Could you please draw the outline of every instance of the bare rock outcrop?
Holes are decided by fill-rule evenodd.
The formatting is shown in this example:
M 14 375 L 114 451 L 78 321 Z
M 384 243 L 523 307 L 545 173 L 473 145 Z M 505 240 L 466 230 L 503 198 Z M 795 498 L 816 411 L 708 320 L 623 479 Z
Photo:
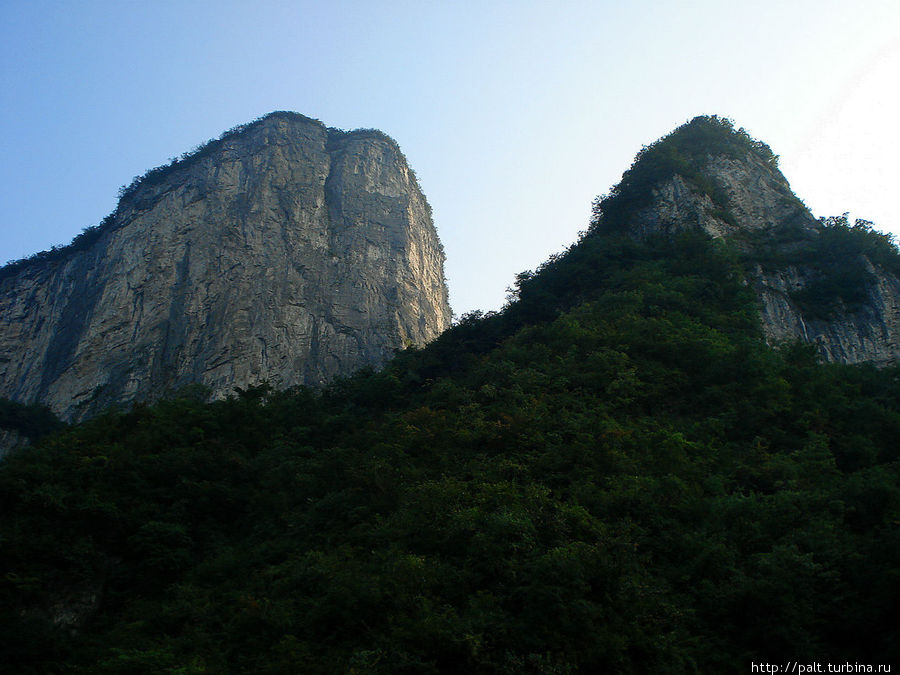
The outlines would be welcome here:
M 425 198 L 396 143 L 378 131 L 341 132 L 295 113 L 275 113 L 232 131 L 167 167 L 153 170 L 124 190 L 116 211 L 91 236 L 90 241 L 0 270 L 0 396 L 27 403 L 40 402 L 68 421 L 82 419 L 111 404 L 156 398 L 192 383 L 204 384 L 218 397 L 265 380 L 277 387 L 322 383 L 365 366 L 378 366 L 398 348 L 427 343 L 449 325 L 450 311 L 443 271 L 444 254 Z
M 815 218 L 790 187 L 770 149 L 719 118 L 700 117 L 643 150 L 614 193 L 596 205 L 594 227 L 621 229 L 638 238 L 698 229 L 727 242 L 740 252 L 746 266 L 747 280 L 758 296 L 763 333 L 770 345 L 798 340 L 815 345 L 825 360 L 846 363 L 870 362 L 880 366 L 900 362 L 900 260 L 884 241 L 878 249 L 884 254 L 880 260 L 850 240 L 878 239 L 877 233 L 843 224 L 849 246 L 840 250 L 830 243 L 840 231 Z M 830 293 L 821 291 L 827 281 Z M 807 299 L 816 297 L 818 307 Z
M 785 343 L 798 339 L 816 346 L 825 360 L 844 363 L 868 362 L 878 366 L 885 366 L 900 362 L 900 278 L 864 258 L 862 262 L 868 269 L 871 280 L 866 284 L 865 300 L 850 307 L 841 302 L 829 317 L 810 316 L 801 309 L 794 298 L 811 284 L 816 282 L 817 273 L 808 266 L 786 266 L 779 269 L 765 269 L 760 265 L 755 266 L 751 278 L 760 301 L 762 325 L 767 341 L 771 344 Z

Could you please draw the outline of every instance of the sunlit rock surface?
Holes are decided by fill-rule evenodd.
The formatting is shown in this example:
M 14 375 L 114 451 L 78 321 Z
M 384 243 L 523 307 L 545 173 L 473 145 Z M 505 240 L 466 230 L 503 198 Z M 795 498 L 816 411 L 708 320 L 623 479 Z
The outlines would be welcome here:
M 451 316 L 443 271 L 444 255 L 425 199 L 399 148 L 391 139 L 376 131 L 341 132 L 295 113 L 274 113 L 210 145 L 208 149 L 127 191 L 102 235 L 88 249 L 73 251 L 56 260 L 35 261 L 0 279 L 0 395 L 20 401 L 43 403 L 67 420 L 82 419 L 113 403 L 156 398 L 191 383 L 202 383 L 219 397 L 265 380 L 277 387 L 322 383 L 365 366 L 378 366 L 398 348 L 427 343 L 448 326 Z
M 774 163 L 751 153 L 739 158 L 711 153 L 694 167 L 705 184 L 702 188 L 693 179 L 677 174 L 663 181 L 652 190 L 652 199 L 638 210 L 629 221 L 629 230 L 641 239 L 654 234 L 700 229 L 714 237 L 725 240 L 752 256 L 754 247 L 780 229 L 788 228 L 795 233 L 793 242 L 789 239 L 779 244 L 785 252 L 820 235 L 823 227 L 791 190 L 788 182 Z M 823 270 L 816 263 L 791 265 L 769 261 L 751 266 L 747 280 L 758 295 L 763 332 L 772 345 L 798 340 L 815 345 L 825 360 L 847 363 L 869 362 L 882 366 L 900 361 L 900 279 L 864 256 L 862 262 L 872 277 L 867 285 L 865 301 L 853 307 L 841 306 L 827 318 L 806 315 L 793 297 L 819 278 Z M 712 199 L 710 191 L 715 193 L 719 200 Z

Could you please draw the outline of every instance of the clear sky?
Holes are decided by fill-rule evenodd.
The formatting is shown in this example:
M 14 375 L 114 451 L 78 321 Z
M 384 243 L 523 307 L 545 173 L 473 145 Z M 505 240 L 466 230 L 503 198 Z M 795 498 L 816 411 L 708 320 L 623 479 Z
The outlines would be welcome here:
M 0 263 L 66 242 L 113 210 L 120 185 L 236 125 L 275 110 L 294 110 L 339 128 L 376 127 L 395 137 L 418 175 L 448 255 L 446 269 L 454 312 L 499 309 L 516 273 L 534 267 L 575 240 L 588 223 L 591 201 L 616 183 L 639 149 L 698 114 L 725 115 L 773 148 L 792 187 L 817 216 L 842 214 L 874 220 L 878 229 L 900 235 L 900 135 L 900 2 L 893 0 L 760 0 L 738 4 L 720 0 L 555 2 L 335 0 L 322 1 L 208 0 L 0 0 Z

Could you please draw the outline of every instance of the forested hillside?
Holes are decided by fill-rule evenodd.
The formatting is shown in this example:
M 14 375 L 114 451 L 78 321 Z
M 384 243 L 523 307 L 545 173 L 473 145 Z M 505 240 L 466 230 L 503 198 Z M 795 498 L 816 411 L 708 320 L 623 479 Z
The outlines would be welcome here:
M 250 388 L 222 401 L 205 404 L 202 391 L 188 390 L 172 400 L 108 414 L 45 438 L 0 464 L 1 653 L 16 673 L 749 673 L 751 662 L 890 662 L 898 657 L 900 580 L 900 369 L 818 363 L 813 347 L 789 344 L 770 349 L 761 337 L 755 296 L 744 280 L 743 254 L 696 231 L 637 241 L 618 231 L 594 230 L 534 273 L 523 273 L 508 307 L 498 314 L 467 316 L 425 349 L 402 351 L 382 372 L 362 372 L 322 390 Z

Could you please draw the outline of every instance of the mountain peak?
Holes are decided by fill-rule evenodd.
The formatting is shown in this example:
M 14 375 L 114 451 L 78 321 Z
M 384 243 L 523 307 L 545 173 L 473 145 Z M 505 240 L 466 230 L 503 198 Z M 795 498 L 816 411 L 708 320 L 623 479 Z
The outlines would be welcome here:
M 119 205 L 98 227 L 88 229 L 69 246 L 0 269 L 0 354 L 16 355 L 0 360 L 0 395 L 22 403 L 43 403 L 68 421 L 89 416 L 111 404 L 153 399 L 197 382 L 217 397 L 263 382 L 282 388 L 298 385 L 317 385 L 365 366 L 378 366 L 404 345 L 422 345 L 437 336 L 449 323 L 451 317 L 443 271 L 444 254 L 426 200 L 395 141 L 375 129 L 344 133 L 297 113 L 279 111 L 234 129 L 137 178 L 120 192 Z
M 729 243 L 745 266 L 745 280 L 757 293 L 763 331 L 770 344 L 799 340 L 816 345 L 824 359 L 848 363 L 867 361 L 882 365 L 898 362 L 900 327 L 896 308 L 900 302 L 900 255 L 888 239 L 864 225 L 842 226 L 818 221 L 795 194 L 777 166 L 777 157 L 769 147 L 723 117 L 702 116 L 689 121 L 661 139 L 641 149 L 619 184 L 595 202 L 590 234 L 622 234 L 641 241 L 696 231 Z
M 607 231 L 623 231 L 641 237 L 656 232 L 671 232 L 688 228 L 700 229 L 715 237 L 726 237 L 738 231 L 756 230 L 787 223 L 814 226 L 815 220 L 803 204 L 791 191 L 788 182 L 778 169 L 778 158 L 766 144 L 755 139 L 742 128 L 736 129 L 730 119 L 713 115 L 696 117 L 657 141 L 642 148 L 620 182 L 594 204 L 592 228 Z
M 691 157 L 701 157 L 705 155 L 722 155 L 734 158 L 741 158 L 749 154 L 777 166 L 777 157 L 768 145 L 754 138 L 743 128 L 735 128 L 733 121 L 727 118 L 716 115 L 702 115 L 695 117 L 652 145 L 655 146 L 672 146 L 683 155 Z

